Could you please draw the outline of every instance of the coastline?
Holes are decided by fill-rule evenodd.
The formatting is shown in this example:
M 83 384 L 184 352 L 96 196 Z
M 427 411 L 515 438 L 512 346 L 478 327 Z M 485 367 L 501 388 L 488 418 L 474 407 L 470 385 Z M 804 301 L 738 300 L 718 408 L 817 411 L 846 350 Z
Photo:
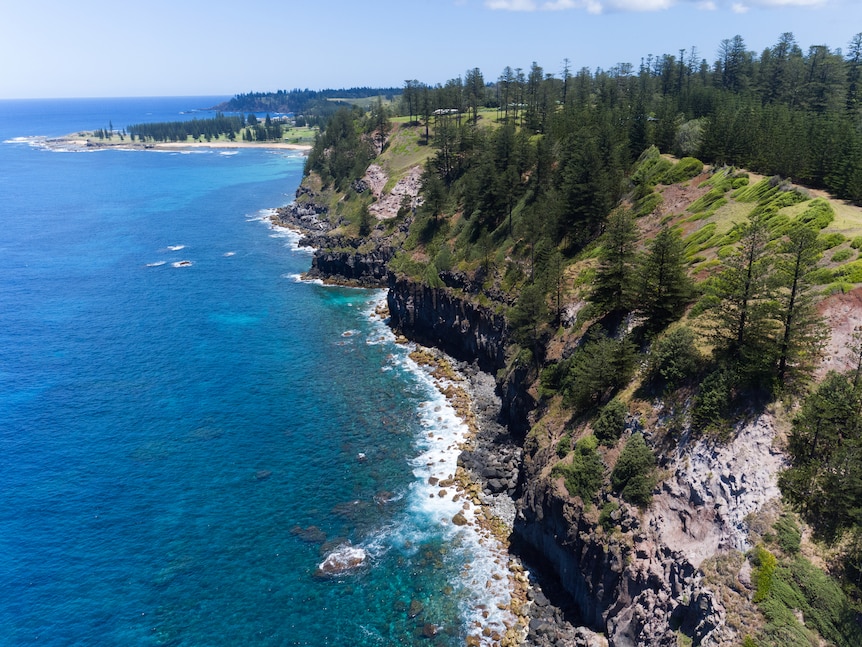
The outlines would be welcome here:
M 85 150 L 89 151 L 98 150 L 143 150 L 170 151 L 204 149 L 218 149 L 229 150 L 248 149 L 271 150 L 288 150 L 307 153 L 313 147 L 309 144 L 299 144 L 284 142 L 255 142 L 218 140 L 220 141 L 176 142 L 103 141 L 71 135 L 60 137 L 29 137 L 12 140 L 12 143 L 27 143 L 33 146 L 45 148 L 51 150 Z
M 502 401 L 493 375 L 482 370 L 476 362 L 459 361 L 437 348 L 420 344 L 398 334 L 396 342 L 412 345 L 411 360 L 428 373 L 438 390 L 447 400 L 466 430 L 458 447 L 457 469 L 451 482 L 436 481 L 433 485 L 454 487 L 457 497 L 472 503 L 473 511 L 452 522 L 457 525 L 466 522 L 482 537 L 481 544 L 490 549 L 489 543 L 496 544 L 497 562 L 508 573 L 509 605 L 495 609 L 510 615 L 503 628 L 484 626 L 481 617 L 489 609 L 474 609 L 472 630 L 466 639 L 468 647 L 479 647 L 487 644 L 500 647 L 552 647 L 561 643 L 578 647 L 607 647 L 607 639 L 580 624 L 577 613 L 558 583 L 540 567 L 531 566 L 512 544 L 512 540 L 520 478 L 521 449 L 508 428 L 499 422 Z M 325 242 L 328 227 L 313 209 L 299 208 L 294 204 L 276 209 L 269 217 L 271 228 L 292 232 L 297 238 L 297 245 L 316 251 Z M 304 274 L 304 280 L 314 280 L 329 284 L 362 287 L 335 277 L 311 278 Z M 388 308 L 382 306 L 376 313 L 388 325 Z

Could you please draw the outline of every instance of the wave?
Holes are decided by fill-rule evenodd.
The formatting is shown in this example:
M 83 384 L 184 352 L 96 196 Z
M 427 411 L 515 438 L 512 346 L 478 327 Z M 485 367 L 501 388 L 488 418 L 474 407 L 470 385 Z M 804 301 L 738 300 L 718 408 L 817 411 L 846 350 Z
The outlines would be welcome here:
M 182 260 L 172 263 L 171 265 L 175 268 L 189 267 L 193 265 L 192 261 L 188 260 Z
M 171 245 L 167 246 L 167 250 L 172 251 L 178 251 L 183 249 L 187 246 L 181 244 L 179 245 Z
M 348 542 L 338 546 L 327 555 L 323 561 L 319 564 L 315 575 L 326 577 L 340 576 L 355 570 L 365 565 L 368 555 L 365 549 L 353 545 Z
M 236 255 L 236 252 L 234 251 L 228 251 L 223 254 L 224 257 L 231 257 Z
M 146 267 L 158 267 L 166 264 L 166 261 L 155 261 L 157 262 L 148 263 L 147 262 Z
M 406 552 L 418 550 L 432 535 L 443 535 L 458 561 L 464 564 L 459 580 L 453 583 L 462 599 L 462 613 L 468 632 L 476 637 L 482 645 L 492 645 L 492 638 L 482 634 L 487 627 L 493 635 L 504 635 L 517 619 L 510 609 L 514 588 L 509 567 L 508 547 L 497 538 L 485 520 L 484 510 L 473 501 L 459 477 L 458 457 L 471 432 L 442 390 L 462 386 L 462 382 L 433 377 L 429 368 L 419 365 L 408 354 L 417 346 L 395 344 L 395 334 L 387 324 L 386 292 L 381 290 L 366 302 L 364 313 L 372 323 L 366 342 L 370 344 L 391 343 L 394 351 L 388 355 L 383 370 L 404 370 L 413 376 L 417 385 L 416 393 L 421 400 L 417 410 L 421 431 L 415 439 L 416 455 L 408 462 L 415 477 L 405 495 L 408 518 L 399 526 L 386 529 L 386 541 Z

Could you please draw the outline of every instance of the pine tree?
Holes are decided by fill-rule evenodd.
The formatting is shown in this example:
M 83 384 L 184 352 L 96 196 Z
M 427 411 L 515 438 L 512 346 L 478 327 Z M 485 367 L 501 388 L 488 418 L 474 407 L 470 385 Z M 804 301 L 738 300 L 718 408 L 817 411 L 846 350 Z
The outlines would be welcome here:
M 685 264 L 684 247 L 679 230 L 664 227 L 648 245 L 648 252 L 641 265 L 642 277 L 642 285 L 640 291 L 639 306 L 647 321 L 647 327 L 652 330 L 659 330 L 680 316 L 686 304 L 690 300 L 693 288 L 693 284 L 686 271 Z
M 772 271 L 773 257 L 769 252 L 770 230 L 764 218 L 756 216 L 743 225 L 736 225 L 742 229 L 739 249 L 726 260 L 726 268 L 716 276 L 711 285 L 711 289 L 718 302 L 715 328 L 713 334 L 717 352 L 721 357 L 737 367 L 742 378 L 754 383 L 772 373 L 775 356 L 774 284 Z
M 607 313 L 618 313 L 627 311 L 633 303 L 637 234 L 637 229 L 632 212 L 624 208 L 619 208 L 612 212 L 608 219 L 599 254 L 599 266 L 596 273 L 591 301 Z
M 782 289 L 779 298 L 782 331 L 778 357 L 777 375 L 779 386 L 783 387 L 789 381 L 804 382 L 811 374 L 828 332 L 815 307 L 813 291 L 808 275 L 814 269 L 821 255 L 821 246 L 818 240 L 818 231 L 806 224 L 798 223 L 790 229 L 786 240 L 782 244 L 776 265 L 777 279 Z

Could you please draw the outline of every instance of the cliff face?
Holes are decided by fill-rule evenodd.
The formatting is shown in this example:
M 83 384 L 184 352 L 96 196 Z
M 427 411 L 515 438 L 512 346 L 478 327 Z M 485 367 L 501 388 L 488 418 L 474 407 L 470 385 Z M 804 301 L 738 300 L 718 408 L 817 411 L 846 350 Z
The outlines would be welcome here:
M 392 327 L 422 344 L 439 348 L 459 360 L 476 361 L 484 371 L 494 373 L 506 365 L 505 350 L 508 343 L 508 336 L 504 317 L 487 308 L 455 295 L 451 290 L 444 288 L 435 288 L 401 277 L 390 274 L 388 302 Z
M 339 239 L 328 241 L 328 247 L 317 251 L 313 256 L 312 267 L 307 275 L 312 278 L 331 279 L 364 287 L 383 287 L 387 285 L 389 271 L 387 265 L 395 253 L 389 246 L 377 246 L 369 250 L 360 250 L 354 241 Z
M 729 621 L 728 596 L 708 585 L 701 569 L 707 560 L 748 550 L 749 521 L 762 515 L 779 496 L 776 477 L 785 464 L 783 455 L 772 447 L 777 433 L 772 415 L 764 414 L 738 427 L 729 443 L 720 444 L 683 437 L 661 468 L 666 475 L 646 511 L 621 505 L 601 527 L 596 510 L 585 510 L 580 501 L 569 496 L 559 479 L 548 475 L 557 458 L 551 447 L 537 448 L 530 438 L 522 469 L 523 494 L 519 500 L 514 532 L 526 551 L 546 563 L 576 602 L 584 624 L 607 634 L 611 647 L 677 646 L 679 632 L 689 636 L 696 646 L 741 644 L 740 627 Z M 737 590 L 752 592 L 745 561 L 741 559 L 732 566 L 725 566 Z M 636 428 L 649 438 L 651 430 Z

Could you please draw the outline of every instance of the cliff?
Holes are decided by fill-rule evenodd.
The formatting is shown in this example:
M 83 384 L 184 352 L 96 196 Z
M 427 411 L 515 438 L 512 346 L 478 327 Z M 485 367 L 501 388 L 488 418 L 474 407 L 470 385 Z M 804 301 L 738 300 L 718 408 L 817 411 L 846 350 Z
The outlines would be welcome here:
M 522 245 L 520 262 L 498 253 L 496 274 L 489 251 L 481 262 L 467 251 L 456 270 L 437 271 L 431 286 L 422 278 L 445 247 L 458 242 L 434 217 L 417 236 L 412 216 L 395 215 L 395 206 L 381 212 L 371 234 L 363 238 L 344 233 L 356 224 L 334 214 L 345 209 L 345 198 L 329 199 L 305 186 L 296 205 L 279 212 L 279 221 L 307 232 L 306 243 L 317 248 L 308 276 L 371 287 L 386 287 L 391 327 L 412 341 L 436 348 L 493 376 L 499 401 L 484 401 L 486 435 L 477 448 L 463 453 L 460 462 L 475 477 L 487 497 L 508 496 L 514 500 L 512 545 L 542 577 L 543 586 L 560 592 L 552 602 L 539 590 L 530 599 L 533 617 L 525 644 L 630 647 L 693 645 L 738 645 L 766 624 L 753 599 L 756 588 L 747 552 L 771 530 L 781 511 L 777 476 L 787 463 L 780 448 L 788 426 L 788 415 L 768 409 L 733 425 L 721 439 L 695 434 L 685 413 L 691 405 L 691 392 L 672 404 L 636 392 L 637 384 L 624 387 L 629 402 L 624 431 L 613 447 L 599 447 L 603 483 L 588 502 L 569 492 L 558 469 L 572 454 L 559 451 L 563 438 L 572 443 L 593 433 L 594 408 L 587 415 L 568 412 L 561 396 L 542 392 L 539 377 L 542 367 L 533 354 L 518 347 L 506 314 L 519 304 L 518 287 L 533 270 L 533 251 Z M 587 255 L 564 279 L 571 288 L 558 295 L 560 312 L 573 312 L 556 331 L 546 330 L 535 338 L 545 359 L 562 362 L 584 345 L 586 326 L 578 321 L 585 299 L 577 287 L 595 266 Z M 625 444 L 635 434 L 641 434 L 659 460 L 650 504 L 639 507 L 625 500 L 607 481 Z M 682 212 L 707 192 L 705 175 L 690 183 L 669 186 L 663 193 L 668 205 L 639 219 L 640 235 L 652 237 L 671 212 Z M 861 310 L 835 298 L 830 310 L 851 328 Z M 377 178 L 372 206 L 386 203 L 385 181 Z M 416 215 L 415 191 L 397 201 L 404 206 L 410 197 Z M 718 254 L 713 248 L 701 245 L 703 254 Z

